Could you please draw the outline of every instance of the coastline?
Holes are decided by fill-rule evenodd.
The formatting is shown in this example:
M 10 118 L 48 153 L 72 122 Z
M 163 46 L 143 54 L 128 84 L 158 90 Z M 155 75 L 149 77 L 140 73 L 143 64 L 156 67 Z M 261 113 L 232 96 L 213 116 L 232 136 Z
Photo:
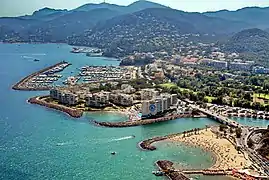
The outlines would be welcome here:
M 66 113 L 72 117 L 76 118 L 80 118 L 82 116 L 84 112 L 95 112 L 118 113 L 122 115 L 130 115 L 130 113 L 126 110 L 115 109 L 115 111 L 110 109 L 108 110 L 99 110 L 87 111 L 76 108 L 68 107 L 64 105 L 50 102 L 48 102 L 43 99 L 47 99 L 50 95 L 47 95 L 43 96 L 38 96 L 28 99 L 28 102 L 32 104 L 38 104 L 38 105 L 53 109 Z M 174 120 L 180 118 L 199 118 L 200 116 L 193 116 L 189 114 L 184 114 L 180 115 L 175 115 L 163 117 L 155 119 L 132 120 L 123 121 L 119 122 L 100 122 L 95 120 L 91 120 L 92 123 L 98 126 L 104 127 L 115 128 L 131 127 L 136 126 L 145 125 L 162 122 Z
M 231 142 L 224 138 L 222 138 L 217 135 L 210 130 L 202 130 L 195 134 L 191 134 L 188 136 L 181 134 L 180 136 L 173 137 L 168 140 L 170 140 L 176 142 L 180 142 L 185 144 L 189 146 L 192 146 L 199 147 L 206 151 L 212 152 L 214 155 L 216 159 L 215 164 L 210 168 L 217 169 L 242 169 L 251 165 L 251 161 L 246 159 L 245 158 L 243 154 L 239 154 L 235 147 L 234 146 Z
M 250 160 L 245 159 L 244 154 L 238 154 L 238 152 L 232 143 L 226 139 L 217 137 L 217 135 L 213 133 L 210 129 L 201 129 L 203 130 L 198 130 L 196 135 L 195 130 L 186 131 L 181 133 L 177 133 L 164 136 L 156 137 L 139 142 L 138 146 L 143 150 L 148 150 L 152 151 L 158 149 L 152 144 L 159 141 L 168 140 L 174 142 L 179 142 L 189 146 L 198 147 L 202 148 L 205 151 L 212 152 L 213 158 L 214 163 L 210 169 L 232 169 L 230 168 L 243 169 L 251 164 Z
M 176 133 L 163 136 L 159 136 L 144 140 L 139 142 L 138 145 L 140 149 L 144 150 L 148 150 L 153 151 L 157 149 L 154 145 L 152 145 L 153 143 L 165 140 L 168 140 L 175 137 L 183 135 L 184 132 L 179 132 L 181 133 Z M 188 130 L 190 131 L 185 131 L 185 133 L 190 133 L 194 131 L 195 130 Z
M 35 96 L 37 97 L 33 97 L 28 100 L 28 102 L 32 104 L 36 104 L 47 107 L 48 108 L 49 108 L 63 112 L 71 116 L 71 117 L 78 118 L 82 117 L 83 113 L 83 111 L 76 109 L 72 108 L 57 104 L 49 103 L 41 99 L 44 98 L 49 97 L 47 96 Z

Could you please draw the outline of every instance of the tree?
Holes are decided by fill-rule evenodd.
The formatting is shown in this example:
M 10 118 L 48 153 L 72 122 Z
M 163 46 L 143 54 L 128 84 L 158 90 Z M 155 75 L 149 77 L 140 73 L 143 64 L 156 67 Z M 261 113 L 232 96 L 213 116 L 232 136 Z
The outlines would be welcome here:
M 227 125 L 221 124 L 219 127 L 219 131 L 224 131 L 229 127 Z
M 247 143 L 248 147 L 251 148 L 254 146 L 254 141 L 251 139 L 249 139 Z
M 251 93 L 247 92 L 244 94 L 244 100 L 252 101 Z
M 242 129 L 240 128 L 236 128 L 235 133 L 236 133 L 236 137 L 239 138 L 240 138 L 242 133 Z

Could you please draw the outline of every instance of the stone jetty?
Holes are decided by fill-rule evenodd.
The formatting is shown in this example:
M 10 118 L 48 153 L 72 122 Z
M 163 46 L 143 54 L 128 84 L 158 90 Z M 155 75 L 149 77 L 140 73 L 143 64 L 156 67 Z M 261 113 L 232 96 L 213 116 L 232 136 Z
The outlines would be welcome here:
M 184 132 L 171 134 L 163 136 L 155 137 L 141 141 L 138 145 L 142 150 L 148 150 L 152 151 L 157 149 L 156 147 L 152 145 L 152 144 L 156 142 L 161 141 L 175 137 L 176 137 L 183 134 L 184 133 L 191 133 L 196 131 L 197 130 L 202 130 L 200 129 L 191 129 L 193 130 L 186 131 Z
M 173 166 L 173 162 L 165 160 L 160 160 L 155 163 L 157 167 L 158 167 L 160 171 L 164 172 L 165 175 L 171 180 L 190 180 L 190 178 L 189 178 L 183 174 L 183 173 L 179 171 L 175 171 L 174 167 Z
M 93 120 L 92 122 L 97 125 L 100 126 L 116 128 L 126 127 L 130 127 L 135 126 L 144 125 L 156 123 L 168 121 L 173 120 L 180 118 L 189 118 L 194 117 L 190 114 L 179 114 L 177 115 L 167 116 L 159 118 L 153 119 L 147 119 L 131 121 L 115 122 L 100 122 Z M 197 117 L 199 116 L 195 116 L 195 118 Z

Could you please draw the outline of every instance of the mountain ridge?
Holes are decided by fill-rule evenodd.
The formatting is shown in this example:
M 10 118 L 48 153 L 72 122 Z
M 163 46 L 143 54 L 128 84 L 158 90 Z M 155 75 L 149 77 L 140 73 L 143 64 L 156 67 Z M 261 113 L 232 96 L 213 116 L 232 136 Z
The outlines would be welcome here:
M 203 13 L 204 15 L 212 17 L 216 17 L 225 19 L 229 20 L 246 22 L 247 23 L 258 28 L 264 29 L 269 28 L 268 19 L 267 17 L 269 17 L 269 7 L 246 7 L 234 11 L 224 10 L 208 12 Z
M 218 17 L 213 17 L 200 13 L 190 13 L 174 9 L 155 3 L 148 1 L 138 1 L 126 6 L 121 6 L 113 4 L 104 3 L 96 4 L 90 3 L 69 11 L 49 8 L 44 8 L 34 12 L 31 16 L 18 17 L 14 18 L 0 18 L 0 26 L 3 30 L 2 34 L 15 34 L 19 37 L 14 37 L 14 40 L 8 36 L 7 41 L 16 41 L 19 39 L 24 42 L 65 42 L 73 36 L 87 37 L 84 32 L 93 34 L 97 29 L 100 31 L 106 31 L 113 33 L 111 36 L 126 36 L 122 34 L 120 34 L 111 30 L 123 25 L 125 28 L 121 29 L 121 33 L 125 30 L 131 33 L 136 33 L 135 30 L 129 29 L 127 28 L 137 28 L 146 36 L 145 32 L 152 33 L 159 33 L 163 32 L 167 35 L 169 30 L 177 34 L 188 33 L 222 34 L 232 34 L 245 29 L 256 27 L 255 25 L 244 21 L 236 20 L 230 20 L 226 18 Z M 152 28 L 152 30 L 140 29 L 137 25 L 132 23 L 139 23 L 147 28 Z M 155 28 L 149 24 L 154 24 L 158 28 L 164 28 L 155 30 Z M 137 18 L 146 18 L 143 25 L 143 20 Z M 161 25 L 156 24 L 154 21 L 159 21 Z M 230 12 L 225 10 L 224 10 L 221 12 Z M 165 27 L 166 23 L 169 28 Z M 97 36 L 99 34 L 95 32 Z M 5 39 L 3 36 L 1 39 Z

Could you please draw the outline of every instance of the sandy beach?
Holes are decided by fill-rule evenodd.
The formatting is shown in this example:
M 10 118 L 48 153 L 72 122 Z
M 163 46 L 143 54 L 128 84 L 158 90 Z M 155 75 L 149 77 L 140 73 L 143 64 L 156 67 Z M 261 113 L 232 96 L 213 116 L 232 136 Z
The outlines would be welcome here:
M 230 168 L 241 169 L 245 167 L 248 167 L 251 163 L 249 160 L 245 159 L 244 155 L 243 154 L 239 154 L 238 152 L 232 144 L 226 139 L 218 137 L 209 129 L 205 130 L 206 129 L 199 131 L 199 134 L 185 135 L 187 136 L 181 135 L 170 139 L 173 141 L 181 142 L 191 146 L 198 146 L 204 149 L 205 150 L 210 151 L 215 154 L 216 158 L 215 164 L 210 168 L 214 169 L 226 169 Z

